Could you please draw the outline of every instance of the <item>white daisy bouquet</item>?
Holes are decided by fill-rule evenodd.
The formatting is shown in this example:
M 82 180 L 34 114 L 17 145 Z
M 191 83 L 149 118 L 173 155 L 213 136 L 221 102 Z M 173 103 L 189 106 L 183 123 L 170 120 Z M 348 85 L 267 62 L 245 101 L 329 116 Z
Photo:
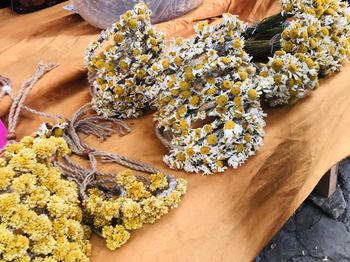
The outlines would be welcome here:
M 269 58 L 269 62 L 262 67 L 259 76 L 263 84 L 265 97 L 269 102 L 271 106 L 274 106 L 282 104 L 293 104 L 298 100 L 305 97 L 311 89 L 312 90 L 317 89 L 318 85 L 318 70 L 319 68 L 310 56 L 300 53 L 293 55 L 282 50 L 280 50 L 275 52 L 274 57 Z
M 112 27 L 102 32 L 98 40 L 90 44 L 86 51 L 86 65 L 90 73 L 90 82 L 92 86 L 92 105 L 97 114 L 102 115 L 107 118 L 113 117 L 126 118 L 131 118 L 141 116 L 150 106 L 150 104 L 158 93 L 154 86 L 156 78 L 154 76 L 161 69 L 153 65 L 163 53 L 164 46 L 163 41 L 163 35 L 155 30 L 150 22 L 150 16 L 151 12 L 144 3 L 135 5 L 133 10 L 128 11 L 120 17 L 120 21 L 115 23 Z M 109 45 L 100 53 L 96 54 L 97 50 L 101 47 L 103 43 L 109 40 L 113 35 L 113 43 Z
M 263 78 L 264 85 L 263 89 L 265 98 L 271 106 L 293 103 L 302 98 L 318 86 L 318 78 L 339 71 L 347 60 L 350 49 L 349 41 L 350 33 L 350 10 L 347 3 L 336 0 L 310 0 L 306 1 L 296 0 L 281 0 L 283 12 L 261 22 L 247 30 L 248 41 L 247 39 L 246 51 L 255 57 L 255 61 L 265 62 L 266 58 L 269 62 L 260 66 L 261 70 L 260 74 Z M 279 32 L 268 41 L 264 37 L 270 32 Z M 274 28 L 268 28 L 269 24 Z
M 216 172 L 222 172 L 229 166 L 236 167 L 240 165 L 260 147 L 264 133 L 263 128 L 265 124 L 263 119 L 264 114 L 260 106 L 259 98 L 261 94 L 259 80 L 256 76 L 256 67 L 250 62 L 251 58 L 244 50 L 244 41 L 241 35 L 246 28 L 245 24 L 232 15 L 224 13 L 224 22 L 211 28 L 206 22 L 198 23 L 195 28 L 197 35 L 194 39 L 184 40 L 177 40 L 166 59 L 169 63 L 169 67 L 159 79 L 158 84 L 161 91 L 156 103 L 159 110 L 155 116 L 158 127 L 158 133 L 164 142 L 166 133 L 171 135 L 166 143 L 170 148 L 169 154 L 163 158 L 171 168 L 182 169 L 188 172 L 202 172 L 207 175 Z

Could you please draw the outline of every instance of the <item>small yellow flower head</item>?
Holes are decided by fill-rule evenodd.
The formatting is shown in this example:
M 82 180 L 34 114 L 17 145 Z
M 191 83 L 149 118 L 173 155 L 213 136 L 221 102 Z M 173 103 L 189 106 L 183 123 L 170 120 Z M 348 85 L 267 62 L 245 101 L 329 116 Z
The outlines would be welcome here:
M 130 237 L 130 233 L 122 226 L 119 225 L 114 227 L 110 226 L 107 226 L 103 227 L 102 231 L 102 235 L 106 240 L 107 247 L 111 250 L 114 250 L 120 247 L 127 242 L 127 241 Z
M 130 236 L 129 230 L 133 230 L 139 228 L 144 224 L 149 223 L 153 223 L 167 213 L 169 209 L 175 207 L 181 199 L 181 197 L 186 191 L 186 185 L 181 179 L 177 179 L 160 173 L 150 175 L 149 179 L 137 177 L 128 169 L 115 175 L 118 190 L 114 189 L 107 193 L 97 188 L 88 189 L 88 196 L 84 201 L 83 205 L 88 215 L 87 219 L 91 221 L 97 231 L 101 232 L 102 237 L 106 239 L 106 244 L 109 249 L 114 250 L 126 243 Z M 169 196 L 174 194 L 178 197 L 171 202 L 166 201 Z M 62 229 L 67 228 L 66 224 Z M 141 194 L 136 196 L 139 192 Z

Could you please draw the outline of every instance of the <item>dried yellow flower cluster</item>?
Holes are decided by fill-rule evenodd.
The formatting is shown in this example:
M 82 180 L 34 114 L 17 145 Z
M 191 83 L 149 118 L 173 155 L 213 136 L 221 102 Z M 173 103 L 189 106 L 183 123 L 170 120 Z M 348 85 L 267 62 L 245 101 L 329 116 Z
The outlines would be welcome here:
M 293 103 L 308 94 L 308 91 L 313 89 L 318 86 L 317 80 L 317 75 L 324 76 L 340 70 L 345 62 L 350 51 L 350 10 L 347 3 L 339 0 L 282 0 L 282 4 L 283 12 L 294 15 L 294 19 L 290 21 L 281 35 L 281 42 L 282 50 L 289 54 L 282 56 L 277 52 L 264 69 L 262 76 L 266 78 L 265 84 L 271 82 L 270 87 L 264 86 L 263 88 L 266 92 L 266 97 L 271 105 Z M 279 64 L 283 60 L 284 66 Z M 288 70 L 281 69 L 288 66 Z
M 168 65 L 168 69 L 160 76 L 159 85 L 161 92 L 157 100 L 159 111 L 155 117 L 159 128 L 170 131 L 174 136 L 171 142 L 173 146 L 169 154 L 163 159 L 172 168 L 183 169 L 189 172 L 203 172 L 207 174 L 224 171 L 228 165 L 235 168 L 241 164 L 259 148 L 262 142 L 264 122 L 263 118 L 264 114 L 261 108 L 259 98 L 261 93 L 259 81 L 256 77 L 256 67 L 250 62 L 251 58 L 243 49 L 245 44 L 242 35 L 247 26 L 235 16 L 228 14 L 224 14 L 222 23 L 211 27 L 205 22 L 198 23 L 195 27 L 197 35 L 194 39 L 184 40 L 178 39 L 170 51 L 168 56 L 159 62 Z M 203 120 L 206 124 L 198 125 Z
M 18 143 L 12 144 L 7 147 L 4 154 L 4 158 L 0 158 L 0 261 L 87 261 L 91 251 L 91 247 L 89 242 L 90 232 L 89 228 L 81 224 L 82 218 L 82 212 L 78 195 L 77 185 L 73 182 L 63 179 L 59 171 L 52 163 L 52 158 L 69 154 L 70 150 L 62 138 L 52 136 L 51 138 L 25 137 Z
M 85 209 L 88 216 L 88 220 L 92 221 L 93 227 L 101 232 L 102 237 L 106 239 L 106 244 L 109 249 L 114 250 L 125 244 L 130 237 L 129 230 L 139 229 L 143 224 L 149 223 L 153 223 L 163 215 L 168 213 L 169 209 L 177 207 L 178 204 L 186 191 L 186 182 L 182 179 L 176 179 L 172 177 L 163 175 L 162 173 L 154 174 L 150 176 L 149 183 L 140 178 L 134 176 L 130 170 L 126 170 L 116 175 L 117 187 L 109 188 L 107 191 L 106 188 L 93 188 L 88 191 L 88 196 L 83 203 Z
M 164 67 L 157 67 L 155 63 L 163 53 L 164 46 L 163 39 L 163 35 L 156 31 L 154 29 L 150 22 L 150 16 L 151 12 L 144 3 L 135 5 L 133 10 L 128 11 L 120 17 L 120 21 L 116 23 L 110 28 L 102 32 L 98 40 L 90 44 L 86 52 L 86 63 L 90 72 L 94 73 L 96 77 L 92 84 L 94 92 L 92 104 L 97 113 L 106 117 L 117 117 L 128 118 L 141 116 L 145 110 L 149 109 L 150 104 L 158 93 L 154 86 L 158 72 Z M 114 44 L 108 46 L 104 51 L 97 55 L 95 55 L 96 50 L 101 46 L 103 42 L 109 39 L 113 34 Z

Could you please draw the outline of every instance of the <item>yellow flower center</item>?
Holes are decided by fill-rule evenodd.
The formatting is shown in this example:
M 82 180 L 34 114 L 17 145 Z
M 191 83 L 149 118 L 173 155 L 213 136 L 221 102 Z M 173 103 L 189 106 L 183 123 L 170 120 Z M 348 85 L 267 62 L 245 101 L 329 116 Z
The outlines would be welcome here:
M 222 83 L 223 90 L 224 89 L 228 89 L 232 87 L 232 82 L 229 80 L 224 80 Z
M 200 152 L 201 154 L 206 155 L 210 153 L 210 147 L 204 146 L 202 148 L 201 146 Z
M 117 43 L 121 43 L 124 39 L 124 37 L 122 33 L 116 33 L 114 36 L 114 41 Z
M 124 94 L 124 90 L 123 87 L 119 86 L 117 86 L 114 88 L 114 92 L 116 95 L 120 95 Z
M 224 126 L 225 129 L 230 130 L 228 129 L 233 129 L 236 125 L 236 123 L 234 121 L 230 120 L 226 121 L 226 122 Z
M 136 29 L 138 25 L 138 23 L 136 19 L 130 19 L 128 22 L 128 26 L 132 29 Z
M 216 144 L 218 139 L 217 140 L 217 136 L 216 134 L 212 134 L 207 137 L 207 142 L 209 145 L 213 145 Z
M 281 70 L 284 64 L 282 60 L 280 59 L 275 59 L 272 63 L 272 68 L 276 71 L 277 71 Z
M 200 96 L 195 96 L 191 97 L 190 101 L 189 101 L 192 106 L 194 106 L 198 105 L 200 100 L 199 97 Z
M 249 99 L 254 100 L 256 100 L 258 95 L 257 91 L 254 89 L 249 89 L 248 91 L 248 95 Z
M 182 59 L 181 58 L 177 56 L 177 57 L 174 58 L 174 63 L 176 66 L 180 66 L 182 63 Z
M 221 96 L 217 97 L 216 102 L 219 106 L 223 106 L 227 104 L 228 102 L 228 97 L 225 95 L 219 95 Z

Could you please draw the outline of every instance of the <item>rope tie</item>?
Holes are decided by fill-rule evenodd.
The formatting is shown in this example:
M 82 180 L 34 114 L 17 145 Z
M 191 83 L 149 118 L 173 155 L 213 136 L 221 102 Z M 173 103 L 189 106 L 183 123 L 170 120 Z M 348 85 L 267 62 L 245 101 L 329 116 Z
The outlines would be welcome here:
M 9 114 L 8 121 L 8 127 L 7 144 L 5 147 L 10 144 L 14 143 L 16 139 L 16 135 L 15 130 L 17 126 L 20 114 L 23 108 L 34 113 L 38 111 L 36 111 L 28 108 L 23 105 L 30 92 L 33 88 L 40 78 L 48 72 L 57 67 L 57 64 L 52 63 L 45 65 L 40 63 L 31 79 L 26 80 L 19 89 L 18 94 L 14 97 L 12 94 L 12 90 L 11 85 L 12 83 L 10 79 L 2 76 L 0 78 L 0 83 L 2 86 L 0 94 L 0 102 L 4 96 L 8 95 L 12 101 L 12 103 Z M 3 148 L 0 153 L 4 150 Z
M 86 196 L 86 191 L 89 186 L 98 183 L 111 183 L 114 179 L 112 174 L 97 172 L 97 157 L 101 159 L 104 163 L 109 162 L 113 162 L 131 169 L 151 174 L 161 172 L 160 170 L 145 163 L 112 153 L 98 150 L 83 143 L 79 137 L 79 133 L 95 136 L 102 140 L 106 139 L 117 132 L 121 135 L 125 135 L 131 131 L 130 127 L 123 121 L 118 119 L 109 119 L 96 115 L 87 115 L 92 108 L 89 102 L 78 109 L 70 120 L 59 116 L 46 113 L 27 107 L 24 103 L 30 92 L 41 77 L 59 65 L 52 63 L 45 65 L 40 63 L 32 77 L 24 82 L 20 88 L 16 96 L 13 96 L 11 85 L 12 83 L 10 79 L 0 75 L 0 83 L 2 87 L 0 91 L 0 102 L 6 94 L 12 101 L 8 118 L 8 127 L 7 144 L 0 152 L 2 153 L 6 146 L 15 142 L 16 136 L 15 132 L 22 109 L 41 117 L 44 117 L 56 120 L 63 119 L 68 123 L 62 136 L 74 154 L 81 156 L 89 160 L 90 164 L 90 168 L 85 168 L 75 163 L 72 159 L 65 157 L 63 162 L 58 162 L 57 159 L 53 159 L 55 165 L 60 168 L 62 175 L 68 179 L 75 181 L 79 186 L 79 193 L 83 200 Z M 170 182 L 173 183 L 174 178 L 164 172 Z M 98 179 L 97 176 L 103 176 Z

